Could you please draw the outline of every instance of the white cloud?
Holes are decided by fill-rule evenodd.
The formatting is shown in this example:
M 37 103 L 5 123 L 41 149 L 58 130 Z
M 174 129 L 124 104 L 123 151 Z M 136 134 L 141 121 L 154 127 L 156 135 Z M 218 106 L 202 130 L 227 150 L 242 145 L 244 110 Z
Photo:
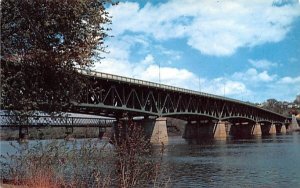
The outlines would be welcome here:
M 245 84 L 239 81 L 235 81 L 231 80 L 221 77 L 219 77 L 206 82 L 205 84 L 206 92 L 211 93 L 218 95 L 232 96 L 236 97 L 236 98 L 244 93 L 249 92 L 247 89 Z
M 295 87 L 299 89 L 300 92 L 300 76 L 297 77 L 293 77 L 295 78 L 289 77 L 285 77 L 281 78 L 278 82 L 280 84 L 293 84 L 294 86 Z
M 261 69 L 268 69 L 272 67 L 276 67 L 279 65 L 276 63 L 274 63 L 264 59 L 260 60 L 255 60 L 249 59 L 248 61 L 250 64 L 256 68 Z
M 114 39 L 114 45 L 108 45 L 108 50 L 112 52 L 104 59 L 99 63 L 95 63 L 94 70 L 119 75 L 155 82 L 175 86 L 188 89 L 210 93 L 218 95 L 224 95 L 224 86 L 226 96 L 236 97 L 247 90 L 245 84 L 239 81 L 230 80 L 222 77 L 213 79 L 202 78 L 204 77 L 199 78 L 196 74 L 186 69 L 173 67 L 164 65 L 159 68 L 159 64 L 158 64 L 154 55 L 152 54 L 147 54 L 142 58 L 136 62 L 130 61 L 130 54 L 133 49 L 132 47 L 136 45 L 136 42 L 127 42 L 132 40 L 127 37 L 121 37 Z M 173 51 L 169 53 L 174 54 Z M 160 80 L 158 79 L 160 74 Z M 147 44 L 143 44 L 144 46 Z
M 151 36 L 157 40 L 167 40 L 173 38 L 186 38 L 189 45 L 204 54 L 220 56 L 226 56 L 234 54 L 237 49 L 243 47 L 251 47 L 270 42 L 277 42 L 283 40 L 290 28 L 290 26 L 294 19 L 300 15 L 300 6 L 298 3 L 294 4 L 274 3 L 274 0 L 259 0 L 247 1 L 243 0 L 229 1 L 195 0 L 188 0 L 184 1 L 176 0 L 170 0 L 170 1 L 156 5 L 148 3 L 143 7 L 139 7 L 139 3 L 126 2 L 110 8 L 109 11 L 113 17 L 112 32 L 116 35 L 120 35 L 127 31 L 143 34 Z
M 245 72 L 238 72 L 234 73 L 232 77 L 235 79 L 240 80 L 256 82 L 267 82 L 274 81 L 277 75 L 271 75 L 266 71 L 259 72 L 255 69 L 254 68 L 250 68 Z
M 153 64 L 154 62 L 154 57 L 150 54 L 148 54 L 141 63 L 144 64 L 148 65 L 149 64 Z

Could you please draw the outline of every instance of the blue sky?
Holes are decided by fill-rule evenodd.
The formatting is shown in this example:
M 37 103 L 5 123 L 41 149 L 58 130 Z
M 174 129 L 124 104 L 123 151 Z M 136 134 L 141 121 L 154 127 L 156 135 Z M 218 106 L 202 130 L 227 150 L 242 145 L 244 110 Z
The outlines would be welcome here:
M 281 100 L 292 101 L 300 91 L 300 4 L 298 0 L 253 0 L 249 1 L 243 0 L 188 0 L 152 1 L 140 0 L 138 1 L 121 1 L 118 6 L 110 7 L 108 10 L 112 17 L 111 34 L 115 36 L 106 40 L 109 52 L 100 63 L 95 63 L 94 69 L 98 71 L 126 76 L 150 81 L 159 82 L 159 69 L 160 71 L 160 82 L 166 84 L 200 91 L 253 102 L 262 102 L 270 98 Z

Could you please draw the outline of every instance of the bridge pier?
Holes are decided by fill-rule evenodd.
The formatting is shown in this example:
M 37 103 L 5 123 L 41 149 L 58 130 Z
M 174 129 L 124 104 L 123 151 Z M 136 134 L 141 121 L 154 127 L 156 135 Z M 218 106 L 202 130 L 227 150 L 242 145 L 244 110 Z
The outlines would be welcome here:
M 119 118 L 116 118 L 116 120 L 113 124 L 112 128 L 111 129 L 111 136 L 110 140 L 114 143 L 115 143 L 119 144 L 120 142 L 120 132 L 119 128 L 121 127 L 121 120 L 120 122 Z
M 276 134 L 276 125 L 275 124 L 271 124 L 269 132 L 270 135 Z
M 228 133 L 228 129 L 229 127 L 227 123 L 223 121 L 219 121 L 205 120 L 198 120 L 197 122 L 193 123 L 190 121 L 188 121 L 185 127 L 185 130 L 182 138 L 189 139 L 209 138 L 211 138 L 222 139 L 227 138 Z
M 226 139 L 227 137 L 226 125 L 227 125 L 225 121 L 219 121 L 215 124 L 214 129 L 214 130 L 213 134 L 214 138 L 219 139 Z
M 254 124 L 251 132 L 251 135 L 256 136 L 261 136 L 262 135 L 261 124 L 257 122 L 257 123 Z
M 104 127 L 99 127 L 98 138 L 101 139 L 102 139 L 105 132 L 106 132 L 106 128 Z
M 281 134 L 286 134 L 286 126 L 284 124 L 280 123 L 278 124 L 276 124 L 276 133 Z
M 22 142 L 26 141 L 24 142 L 26 142 L 29 136 L 29 130 L 28 126 L 26 126 L 20 125 L 19 128 L 19 140 Z
M 265 123 L 266 122 L 262 123 L 261 122 L 262 135 L 271 135 L 276 134 L 276 128 L 275 124 Z
M 167 121 L 165 117 L 160 117 L 156 119 L 148 119 L 148 118 L 143 120 L 142 124 L 144 128 L 146 136 L 149 138 L 151 143 L 156 144 L 168 143 L 167 125 L 166 121 Z
M 287 130 L 285 125 L 283 123 L 281 126 L 280 133 L 282 134 L 286 134 Z
M 72 134 L 74 130 L 74 128 L 72 127 L 64 127 L 66 128 L 65 135 L 66 133 L 65 140 L 71 140 L 69 141 L 74 140 L 74 138 Z
M 239 121 L 241 122 L 234 122 L 232 126 L 231 125 L 230 133 L 233 137 L 242 138 L 246 137 L 250 137 L 254 134 L 259 134 L 259 125 L 256 126 L 256 125 L 250 122 L 245 122 Z

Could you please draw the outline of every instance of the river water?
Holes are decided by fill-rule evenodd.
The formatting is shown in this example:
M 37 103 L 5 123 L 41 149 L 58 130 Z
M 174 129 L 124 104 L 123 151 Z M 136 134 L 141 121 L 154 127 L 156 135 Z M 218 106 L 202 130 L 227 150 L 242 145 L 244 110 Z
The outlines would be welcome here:
M 167 184 L 171 187 L 265 187 L 296 187 L 300 187 L 300 133 L 294 133 L 292 134 L 246 139 L 209 140 L 201 141 L 187 141 L 179 137 L 170 137 L 164 153 L 163 164 L 167 169 L 164 173 L 165 176 L 170 177 L 170 182 Z M 0 141 L 1 150 L 1 154 L 12 151 L 13 150 L 7 141 Z

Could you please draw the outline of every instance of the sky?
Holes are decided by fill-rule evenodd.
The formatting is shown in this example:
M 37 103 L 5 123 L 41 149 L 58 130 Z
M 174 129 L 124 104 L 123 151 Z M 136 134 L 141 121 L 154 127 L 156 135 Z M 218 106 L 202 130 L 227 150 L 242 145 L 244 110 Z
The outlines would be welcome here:
M 147 0 L 127 1 L 123 0 L 116 6 L 109 7 L 108 11 L 112 17 L 111 32 L 109 34 L 113 36 L 105 40 L 108 52 L 100 62 L 96 62 L 93 69 L 97 71 L 120 75 L 194 90 L 228 97 L 240 100 L 254 102 L 262 102 L 272 98 L 283 101 L 293 101 L 300 92 L 300 0 L 294 0 L 160 0 L 145 1 Z

